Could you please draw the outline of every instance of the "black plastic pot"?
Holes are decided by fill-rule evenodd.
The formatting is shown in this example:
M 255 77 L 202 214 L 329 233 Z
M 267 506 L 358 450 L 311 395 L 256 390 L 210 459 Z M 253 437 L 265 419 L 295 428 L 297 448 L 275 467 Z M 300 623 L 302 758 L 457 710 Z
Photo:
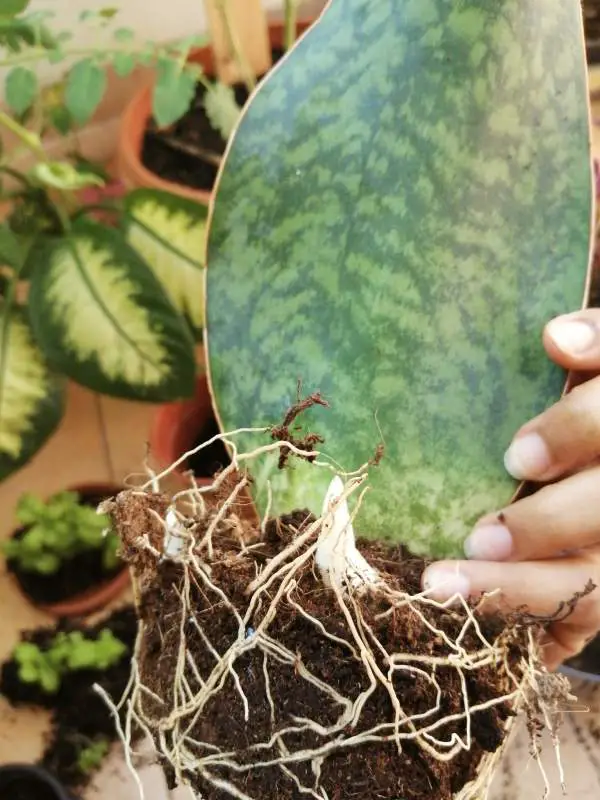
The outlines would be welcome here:
M 600 635 L 594 638 L 581 653 L 563 664 L 559 670 L 570 678 L 587 681 L 593 683 L 600 683 Z
M 0 766 L 0 798 L 9 800 L 78 800 L 73 796 L 53 776 L 41 767 L 27 764 L 10 764 Z

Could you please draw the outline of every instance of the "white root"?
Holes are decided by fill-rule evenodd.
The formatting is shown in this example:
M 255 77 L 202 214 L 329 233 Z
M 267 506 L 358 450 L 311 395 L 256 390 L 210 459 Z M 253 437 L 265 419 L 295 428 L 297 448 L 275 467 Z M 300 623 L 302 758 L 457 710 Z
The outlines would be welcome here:
M 379 574 L 365 559 L 356 547 L 354 531 L 347 501 L 348 492 L 341 478 L 337 474 L 330 483 L 323 506 L 321 532 L 319 536 L 315 557 L 315 561 L 326 585 L 342 587 L 348 584 L 355 590 L 363 586 L 374 585 L 380 582 Z
M 195 522 L 203 518 L 203 526 L 187 525 L 171 506 L 164 518 L 164 553 L 158 554 L 145 536 L 137 542 L 155 562 L 166 556 L 178 560 L 184 571 L 183 589 L 176 591 L 178 623 L 159 619 L 178 636 L 179 648 L 172 670 L 168 704 L 145 685 L 140 654 L 146 623 L 141 623 L 130 685 L 118 707 L 128 720 L 118 728 L 132 770 L 132 725 L 151 735 L 162 761 L 170 766 L 181 786 L 190 772 L 237 799 L 260 800 L 237 787 L 235 777 L 264 768 L 279 769 L 282 781 L 291 782 L 303 796 L 326 799 L 327 795 L 320 781 L 327 757 L 373 743 L 393 742 L 400 751 L 405 742 L 413 742 L 438 761 L 447 762 L 472 745 L 470 720 L 473 714 L 505 703 L 528 708 L 555 730 L 556 709 L 544 701 L 539 685 L 542 669 L 533 637 L 520 664 L 508 666 L 507 645 L 501 636 L 489 642 L 480 630 L 475 611 L 464 601 L 460 609 L 465 621 L 455 640 L 437 626 L 428 611 L 447 608 L 423 593 L 414 596 L 389 586 L 382 575 L 361 555 L 356 545 L 348 497 L 357 491 L 359 508 L 368 464 L 349 474 L 337 473 L 329 485 L 320 519 L 310 523 L 274 557 L 258 567 L 247 589 L 246 609 L 237 607 L 212 577 L 213 536 L 217 536 L 247 479 L 238 473 L 239 465 L 289 443 L 278 442 L 241 455 L 232 441 L 235 432 L 226 438 L 233 455 L 231 466 L 216 478 L 212 488 L 219 489 L 234 476 L 237 483 L 209 518 L 206 487 L 191 487 L 173 500 L 186 500 Z M 312 672 L 309 664 L 275 637 L 271 627 L 283 602 L 314 630 L 314 635 L 343 650 L 362 676 L 362 689 L 347 697 Z M 267 705 L 272 725 L 269 737 L 245 748 L 244 755 L 196 738 L 199 719 L 229 681 L 251 727 L 256 703 Z M 442 645 L 435 656 L 416 652 L 388 652 L 363 614 L 365 591 L 376 592 L 382 610 L 377 619 L 393 619 L 399 610 L 414 617 Z M 273 696 L 273 670 L 293 667 L 297 681 L 307 683 L 316 697 L 337 711 L 329 725 L 314 719 L 282 715 Z M 344 633 L 330 631 L 327 621 L 315 618 L 298 587 L 312 561 L 330 592 L 332 606 L 346 621 Z M 464 676 L 494 666 L 506 676 L 504 694 L 479 704 L 469 702 Z M 421 677 L 432 689 L 430 706 L 412 714 L 403 707 L 403 696 L 397 695 L 394 680 L 398 672 Z M 238 632 L 224 652 L 217 652 L 203 627 L 213 605 L 226 610 Z M 486 795 L 500 751 L 482 762 L 475 781 L 461 789 L 455 800 L 482 800 Z M 441 717 L 442 691 L 438 678 L 442 669 L 454 671 L 462 688 L 462 706 L 452 714 Z M 374 692 L 382 688 L 390 695 L 392 714 L 372 727 L 364 723 L 363 713 Z M 239 660 L 254 651 L 259 656 L 251 662 L 264 690 L 259 698 L 244 692 L 247 667 Z M 187 645 L 188 629 L 199 635 L 213 661 L 201 671 Z M 302 764 L 310 766 L 311 781 L 303 785 L 295 768 Z M 301 751 L 292 744 L 301 734 L 315 736 Z M 467 632 L 478 640 L 475 652 L 465 646 Z M 446 733 L 449 723 L 461 726 L 462 736 Z M 251 547 L 241 549 L 239 558 L 250 558 Z M 200 609 L 190 587 L 203 597 Z M 332 465 L 318 459 L 315 463 L 330 469 Z M 150 483 L 156 492 L 159 476 Z

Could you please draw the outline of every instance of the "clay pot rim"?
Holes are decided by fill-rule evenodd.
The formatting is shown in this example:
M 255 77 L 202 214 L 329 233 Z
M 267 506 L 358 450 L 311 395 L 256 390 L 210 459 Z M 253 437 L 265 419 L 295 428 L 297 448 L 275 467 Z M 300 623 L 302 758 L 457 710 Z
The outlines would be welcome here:
M 53 603 L 45 604 L 36 603 L 21 589 L 22 594 L 36 607 L 42 611 L 54 617 L 81 617 L 106 605 L 123 591 L 130 582 L 130 575 L 128 566 L 124 565 L 113 577 L 94 585 L 74 596 Z M 83 498 L 87 495 L 103 495 L 107 497 L 117 494 L 124 487 L 114 484 L 97 481 L 71 485 L 62 490 L 58 490 L 48 494 L 47 499 L 59 491 L 75 491 Z

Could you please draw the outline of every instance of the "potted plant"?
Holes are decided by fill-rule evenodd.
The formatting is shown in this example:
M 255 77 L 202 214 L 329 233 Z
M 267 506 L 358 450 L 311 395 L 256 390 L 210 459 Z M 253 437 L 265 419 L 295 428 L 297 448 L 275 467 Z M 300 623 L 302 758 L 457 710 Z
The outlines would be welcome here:
M 1 547 L 5 556 L 8 571 L 15 578 L 24 594 L 36 605 L 54 616 L 81 616 L 101 607 L 120 594 L 129 583 L 128 571 L 118 556 L 118 541 L 106 515 L 96 513 L 96 508 L 101 501 L 115 493 L 114 487 L 100 486 L 79 486 L 72 490 L 60 492 L 44 500 L 30 493 L 23 494 L 17 503 L 16 516 L 20 526 Z
M 546 357 L 539 335 L 550 317 L 586 303 L 592 202 L 585 53 L 579 1 L 520 0 L 498 7 L 478 2 L 433 3 L 381 0 L 334 0 L 292 56 L 262 83 L 229 144 L 213 203 L 207 251 L 207 356 L 210 384 L 220 424 L 235 441 L 238 458 L 214 481 L 215 503 L 202 503 L 205 492 L 189 488 L 187 509 L 148 486 L 145 492 L 122 492 L 107 509 L 123 541 L 137 590 L 141 653 L 129 693 L 131 719 L 146 718 L 167 777 L 199 794 L 270 800 L 303 796 L 469 800 L 486 796 L 516 714 L 526 715 L 533 754 L 539 755 L 541 727 L 548 727 L 557 751 L 560 711 L 574 702 L 566 677 L 549 673 L 543 658 L 544 633 L 594 585 L 584 583 L 548 616 L 504 606 L 502 593 L 473 594 L 454 564 L 447 564 L 447 586 L 426 581 L 431 560 L 465 558 L 465 543 L 479 518 L 504 508 L 525 489 L 505 473 L 502 456 L 516 429 L 562 396 L 566 375 Z M 240 528 L 230 510 L 236 491 L 250 479 L 262 523 Z M 294 402 L 299 379 L 306 389 Z
M 203 328 L 203 258 L 206 207 L 163 192 L 140 190 L 123 196 L 108 185 L 105 173 L 79 158 L 56 160 L 51 157 L 37 111 L 40 97 L 35 72 L 28 67 L 41 59 L 61 60 L 70 54 L 61 35 L 48 34 L 38 14 L 4 17 L 0 43 L 8 52 L 7 98 L 10 112 L 0 111 L 0 128 L 17 143 L 3 153 L 0 163 L 0 196 L 8 205 L 0 233 L 0 480 L 27 463 L 56 429 L 63 415 L 67 378 L 95 391 L 121 398 L 159 403 L 193 396 L 197 371 L 195 350 Z M 114 50 L 79 60 L 67 72 L 62 100 L 42 113 L 41 120 L 55 120 L 59 108 L 79 125 L 87 120 L 101 98 L 104 85 L 103 60 L 119 61 L 129 40 L 122 30 Z M 106 188 L 100 199 L 92 193 Z M 24 166 L 24 154 L 32 164 Z
M 0 796 L 17 800 L 74 800 L 73 796 L 46 770 L 36 765 L 15 763 L 0 766 Z
M 208 204 L 226 145 L 244 106 L 255 85 L 252 79 L 229 86 L 215 79 L 215 56 L 211 44 L 190 51 L 187 70 L 177 70 L 169 88 L 169 104 L 165 102 L 165 80 L 172 68 L 166 63 L 159 69 L 157 83 L 141 90 L 130 102 L 122 117 L 117 155 L 118 173 L 125 185 L 131 188 L 144 187 L 160 188 Z M 296 20 L 296 2 L 290 1 L 285 6 L 286 16 L 283 21 L 270 23 L 268 30 L 273 65 L 278 62 L 286 50 L 293 45 L 297 33 L 304 33 L 313 22 L 313 18 Z M 235 19 L 226 17 L 227 24 L 235 27 Z M 201 71 L 194 74 L 194 66 Z
M 126 686 L 137 632 L 137 620 L 130 606 L 125 606 L 90 627 L 81 620 L 63 619 L 56 624 L 22 632 L 21 639 L 2 666 L 0 677 L 0 692 L 13 707 L 40 707 L 50 710 L 50 729 L 46 738 L 40 765 L 65 787 L 78 793 L 103 762 L 111 745 L 118 737 L 114 716 L 105 700 L 107 696 L 118 702 Z M 99 686 L 107 695 L 100 694 L 94 686 Z

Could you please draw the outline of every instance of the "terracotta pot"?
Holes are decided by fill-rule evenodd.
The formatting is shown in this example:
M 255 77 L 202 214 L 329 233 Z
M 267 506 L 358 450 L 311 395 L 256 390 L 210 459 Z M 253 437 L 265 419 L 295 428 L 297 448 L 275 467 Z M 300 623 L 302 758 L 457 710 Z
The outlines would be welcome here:
M 124 568 L 111 578 L 97 585 L 91 586 L 83 592 L 55 603 L 45 604 L 37 604 L 41 610 L 55 617 L 78 617 L 86 615 L 105 606 L 122 593 L 130 584 L 130 576 L 128 566 Z M 85 484 L 69 487 L 69 491 L 75 491 L 84 499 L 91 496 L 104 498 L 112 496 L 120 491 L 120 487 L 104 484 Z
M 151 455 L 158 464 L 160 469 L 165 469 L 181 457 L 184 453 L 193 448 L 200 433 L 213 416 L 212 406 L 206 373 L 197 377 L 195 393 L 192 398 L 165 404 L 160 407 L 154 418 L 150 432 L 149 441 Z M 174 472 L 182 475 L 190 468 L 183 462 Z M 209 479 L 197 478 L 196 483 L 206 485 L 210 483 Z
M 25 796 L 24 789 L 31 791 L 30 797 L 38 797 L 42 800 L 76 800 L 62 784 L 48 772 L 41 767 L 28 764 L 8 764 L 0 767 L 0 797 L 9 800 L 9 798 Z
M 145 167 L 141 159 L 143 140 L 151 115 L 152 86 L 149 85 L 140 90 L 132 99 L 126 108 L 122 118 L 118 140 L 116 161 L 119 178 L 128 189 L 143 188 L 152 188 L 170 192 L 206 204 L 210 203 L 211 192 L 192 188 L 167 180 L 163 179 Z M 214 75 L 214 58 L 210 46 L 195 49 L 191 54 L 190 61 L 200 64 L 205 74 Z M 271 47 L 279 49 L 284 47 L 284 27 L 282 22 L 269 24 Z M 312 19 L 298 21 L 298 32 L 302 33 L 313 23 Z

